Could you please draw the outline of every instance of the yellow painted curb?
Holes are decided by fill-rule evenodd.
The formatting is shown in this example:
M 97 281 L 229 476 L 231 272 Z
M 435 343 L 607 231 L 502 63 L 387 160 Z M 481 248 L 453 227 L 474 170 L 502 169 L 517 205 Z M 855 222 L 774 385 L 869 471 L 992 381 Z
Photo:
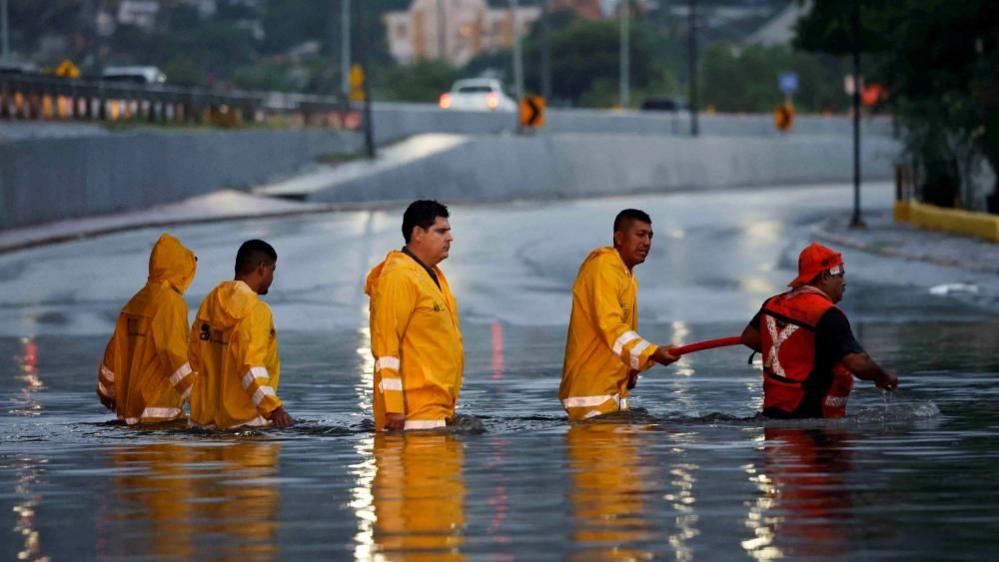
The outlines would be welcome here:
M 962 210 L 943 208 L 931 205 L 911 201 L 907 202 L 895 202 L 893 213 L 895 222 L 908 222 L 917 227 L 927 229 L 981 238 L 993 242 L 999 242 L 999 216 Z

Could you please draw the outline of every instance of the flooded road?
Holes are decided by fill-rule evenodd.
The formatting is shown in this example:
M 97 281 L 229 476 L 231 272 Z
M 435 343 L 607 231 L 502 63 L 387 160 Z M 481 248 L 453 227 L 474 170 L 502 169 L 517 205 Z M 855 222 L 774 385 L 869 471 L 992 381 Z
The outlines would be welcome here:
M 751 418 L 761 405 L 761 377 L 742 348 L 703 352 L 645 374 L 635 392 L 632 416 L 609 423 L 569 425 L 557 399 L 572 279 L 589 249 L 608 243 L 615 212 L 633 205 L 652 214 L 656 236 L 649 260 L 639 268 L 640 333 L 655 342 L 679 344 L 737 334 L 763 301 L 793 277 L 797 253 L 811 238 L 811 226 L 831 213 L 846 213 L 851 194 L 846 186 L 452 207 L 453 256 L 443 264 L 461 309 L 467 361 L 459 412 L 475 416 L 486 430 L 433 435 L 376 435 L 369 430 L 372 362 L 362 281 L 368 268 L 401 244 L 401 209 L 186 226 L 171 230 L 200 256 L 198 276 L 186 297 L 192 310 L 216 283 L 230 277 L 235 250 L 243 239 L 261 237 L 274 244 L 279 256 L 276 281 L 269 296 L 281 340 L 283 372 L 278 393 L 301 424 L 290 430 L 215 434 L 176 428 L 137 430 L 110 424 L 94 393 L 96 366 L 120 307 L 145 281 L 147 255 L 160 230 L 142 230 L 0 256 L 0 558 L 14 560 L 305 560 L 552 560 L 991 559 L 999 543 L 999 353 L 995 277 L 844 251 L 849 286 L 842 306 L 869 353 L 900 375 L 901 389 L 888 403 L 872 385 L 858 380 L 845 421 L 768 424 Z M 864 192 L 868 210 L 888 210 L 891 190 L 886 184 Z M 946 282 L 982 285 L 975 297 L 930 292 Z

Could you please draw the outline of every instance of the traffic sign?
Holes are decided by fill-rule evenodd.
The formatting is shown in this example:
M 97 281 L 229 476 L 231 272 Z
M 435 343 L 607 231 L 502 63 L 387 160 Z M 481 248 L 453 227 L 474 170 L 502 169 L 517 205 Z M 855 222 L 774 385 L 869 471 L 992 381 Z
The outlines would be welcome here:
M 64 59 L 52 73 L 56 76 L 75 79 L 80 77 L 80 70 L 68 59 Z
M 353 101 L 364 101 L 365 97 L 363 86 L 365 79 L 365 75 L 361 66 L 354 64 L 351 68 L 348 80 L 350 87 L 350 99 Z
M 779 86 L 781 91 L 785 94 L 793 94 L 798 90 L 799 82 L 797 73 L 793 72 L 784 72 L 779 75 Z
M 789 132 L 793 129 L 794 123 L 795 112 L 793 104 L 789 102 L 775 107 L 774 112 L 774 124 L 778 131 L 783 132 Z
M 520 100 L 519 114 L 520 124 L 522 127 L 539 128 L 544 125 L 544 114 L 546 103 L 543 97 L 539 96 L 525 96 Z

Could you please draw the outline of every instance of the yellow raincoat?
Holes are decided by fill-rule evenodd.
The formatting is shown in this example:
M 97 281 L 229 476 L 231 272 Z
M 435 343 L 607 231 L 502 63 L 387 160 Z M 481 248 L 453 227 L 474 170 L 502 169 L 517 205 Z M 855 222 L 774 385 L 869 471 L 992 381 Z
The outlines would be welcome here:
M 183 404 L 188 399 L 193 382 L 187 355 L 188 325 L 188 308 L 182 296 L 193 280 L 196 272 L 196 260 L 193 252 L 182 245 L 179 240 L 168 234 L 162 234 L 150 254 L 148 283 L 126 305 L 120 314 L 98 371 L 98 393 L 102 398 L 115 400 L 117 416 L 129 424 L 162 422 L 184 417 Z
M 375 359 L 374 388 L 374 415 L 377 428 L 383 429 L 387 413 L 405 413 L 407 429 L 425 429 L 442 426 L 453 415 L 461 385 L 464 360 L 457 305 L 444 275 L 438 267 L 433 268 L 440 283 L 438 287 L 423 266 L 403 252 L 393 251 L 367 275 L 365 292 L 370 298 L 370 324 L 372 352 Z
M 191 421 L 196 425 L 220 428 L 268 425 L 271 413 L 282 404 L 276 395 L 280 373 L 277 337 L 270 307 L 243 281 L 230 281 L 219 284 L 202 302 L 192 328 L 190 343 L 191 366 L 198 375 L 191 399 Z
M 630 375 L 648 369 L 654 364 L 650 358 L 658 348 L 638 335 L 637 282 L 614 248 L 604 247 L 592 251 L 581 267 L 573 287 L 572 309 L 566 347 L 562 381 L 560 387 L 559 396 L 571 420 L 579 420 L 611 412 L 627 409 L 628 381 Z

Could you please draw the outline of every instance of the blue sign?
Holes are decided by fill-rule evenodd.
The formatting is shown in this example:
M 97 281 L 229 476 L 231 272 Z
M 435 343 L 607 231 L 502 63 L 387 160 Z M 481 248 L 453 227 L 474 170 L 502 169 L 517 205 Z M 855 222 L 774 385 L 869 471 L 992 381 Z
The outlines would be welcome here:
M 784 72 L 779 75 L 779 86 L 781 91 L 786 94 L 792 94 L 798 90 L 798 75 L 794 72 Z

